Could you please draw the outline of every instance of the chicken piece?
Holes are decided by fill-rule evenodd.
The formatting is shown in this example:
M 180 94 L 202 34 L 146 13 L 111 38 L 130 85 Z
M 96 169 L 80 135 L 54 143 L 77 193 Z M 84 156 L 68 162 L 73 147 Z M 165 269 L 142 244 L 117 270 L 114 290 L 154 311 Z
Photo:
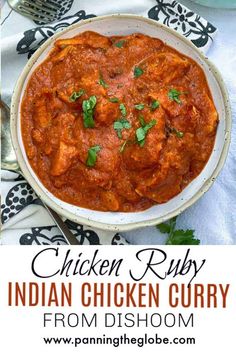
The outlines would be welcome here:
M 119 118 L 120 112 L 119 108 L 119 104 L 115 103 L 109 102 L 107 98 L 103 97 L 101 97 L 98 102 L 96 106 L 95 114 L 95 118 L 96 122 L 101 123 L 101 125 L 109 125 L 117 119 Z
M 56 63 L 61 61 L 65 59 L 66 56 L 74 50 L 74 47 L 70 45 L 68 46 L 67 46 L 58 53 L 54 55 L 53 56 L 51 60 L 52 60 L 52 62 Z
M 28 147 L 26 150 L 27 156 L 30 160 L 34 158 L 36 156 L 37 152 L 36 147 L 32 145 L 33 146 Z
M 75 120 L 76 120 L 74 115 L 70 113 L 63 113 L 54 118 L 51 125 L 49 129 L 46 130 L 44 139 L 44 143 L 41 147 L 46 155 L 50 155 L 52 152 L 57 150 L 61 142 L 62 142 L 67 145 L 72 146 L 76 146 L 77 144 L 77 140 L 74 136 L 74 124 Z
M 97 156 L 96 165 L 92 168 L 89 167 L 83 170 L 84 177 L 87 183 L 93 186 L 95 185 L 107 190 L 111 188 L 111 181 L 116 178 L 117 171 L 117 167 L 120 161 L 119 158 L 119 149 L 114 149 L 112 150 L 103 146 L 100 144 L 102 148 Z M 85 156 L 84 154 L 85 159 L 84 159 L 83 163 L 86 163 L 87 155 L 87 149 Z M 82 160 L 82 156 L 79 156 L 80 160 Z M 92 145 L 96 145 L 95 141 Z M 80 155 L 82 155 L 81 152 L 80 150 Z
M 140 33 L 135 33 L 126 37 L 124 45 L 122 49 L 118 48 L 114 45 L 111 49 L 111 55 L 116 56 L 122 56 L 122 61 L 126 61 L 131 70 L 133 70 L 133 65 L 137 63 L 138 60 L 142 61 L 147 56 L 152 53 L 156 50 L 160 50 L 160 49 L 163 44 L 160 40 L 156 39 L 152 39 Z M 113 37 L 114 43 L 118 42 L 118 41 L 124 39 L 121 37 Z M 127 54 L 125 57 L 122 53 L 124 50 Z
M 79 153 L 73 138 L 73 125 L 76 118 L 70 113 L 65 113 L 58 116 L 55 120 L 56 127 L 55 125 L 53 132 L 53 136 L 45 145 L 51 154 L 53 146 L 55 152 L 55 143 L 58 147 L 54 157 L 53 156 L 50 172 L 52 176 L 59 176 L 67 171 L 71 165 L 74 159 Z
M 141 63 L 146 66 L 145 72 L 148 77 L 152 77 L 153 80 L 157 82 L 162 81 L 166 85 L 170 83 L 175 79 L 184 76 L 188 70 L 190 66 L 190 62 L 186 58 L 182 59 L 179 55 L 172 53 L 160 52 L 162 53 L 156 53 L 151 55 Z
M 102 191 L 101 196 L 102 202 L 104 206 L 105 206 L 107 210 L 111 211 L 115 211 L 119 210 L 120 205 L 119 204 L 118 196 L 114 192 L 110 191 Z
M 70 96 L 72 93 L 71 91 L 71 94 L 70 94 L 64 91 L 61 90 L 57 92 L 57 94 L 60 99 L 61 100 L 66 103 L 72 104 L 72 102 L 70 100 Z
M 111 188 L 111 177 L 109 173 L 108 172 L 100 171 L 95 168 L 88 168 L 83 170 L 83 175 L 87 185 L 100 187 L 106 189 Z
M 74 115 L 70 113 L 65 113 L 63 114 L 62 114 L 58 117 L 60 133 L 60 140 L 67 144 L 75 145 L 76 141 L 73 137 L 73 126 L 76 119 Z
M 100 75 L 99 74 L 99 70 L 93 68 L 93 69 L 88 70 L 86 73 L 86 76 L 85 74 L 81 77 L 80 82 L 80 87 L 84 89 L 86 93 L 90 92 L 90 95 L 103 96 L 107 95 L 106 94 L 106 88 L 99 84 L 99 79 Z
M 78 155 L 78 151 L 76 147 L 68 145 L 61 141 L 59 145 L 59 148 L 56 153 L 53 160 L 52 161 L 50 172 L 52 176 L 58 176 L 64 173 L 68 170 L 72 163 L 74 158 Z
M 70 100 L 70 98 L 73 92 L 83 92 L 85 91 L 81 91 L 81 86 L 79 87 L 73 83 L 68 83 L 65 87 L 59 90 L 57 90 L 57 95 L 60 100 L 66 103 L 71 105 L 75 105 L 78 106 L 78 103 L 81 102 L 81 98 L 80 100 L 78 99 L 75 101 L 74 102 Z M 83 97 L 84 94 L 82 94 L 80 95 Z
M 67 39 L 61 39 L 56 41 L 55 46 L 60 47 L 71 46 L 80 45 L 84 45 L 82 44 L 88 45 L 93 48 L 108 48 L 110 45 L 110 39 L 99 34 L 91 31 L 88 31 L 83 33 L 83 37 L 79 35 L 73 38 Z
M 207 94 L 204 93 L 202 99 L 203 104 L 202 105 L 201 110 L 203 113 L 200 122 L 200 128 L 205 134 L 210 135 L 215 132 L 218 122 L 218 114 L 216 110 L 212 101 Z
M 163 203 L 174 197 L 176 195 L 181 192 L 181 185 L 182 177 L 177 175 L 173 171 L 169 171 L 169 173 L 167 177 L 163 182 L 163 183 L 154 188 L 151 188 L 147 190 L 143 191 L 139 189 L 136 190 L 140 195 L 150 199 L 158 203 Z
M 40 129 L 41 128 L 46 128 L 50 124 L 52 117 L 50 112 L 52 112 L 47 109 L 48 94 L 43 94 L 35 100 L 34 113 L 33 120 L 34 118 L 35 127 Z
M 182 139 L 172 135 L 168 140 L 164 153 L 160 156 L 159 165 L 149 178 L 137 180 L 138 184 L 137 185 L 136 192 L 140 195 L 148 198 L 160 203 L 168 200 L 181 191 L 181 184 L 183 176 L 188 172 L 191 160 L 194 150 L 194 144 L 193 135 L 187 132 Z
M 141 146 L 137 144 L 127 145 L 125 149 L 123 154 L 125 162 L 129 169 L 134 170 L 140 170 L 148 168 L 158 163 L 159 157 L 161 151 L 166 138 L 165 131 L 165 112 L 160 108 L 152 113 L 148 112 L 144 113 L 145 117 L 145 122 L 148 123 L 154 119 L 157 123 L 149 130 L 147 131 L 144 146 Z M 141 127 L 141 125 L 138 126 Z
M 49 104 L 50 109 L 54 114 L 54 116 L 58 113 L 62 111 L 63 107 L 63 102 L 57 97 L 56 90 L 55 90 L 53 95 L 51 95 L 51 97 L 48 104 Z
M 134 186 L 133 186 L 129 176 L 125 170 L 120 170 L 113 182 L 113 184 L 118 194 L 127 200 L 131 202 L 136 202 L 140 199 L 139 195 L 135 192 Z
M 176 132 L 182 132 L 186 133 L 195 134 L 197 128 L 199 124 L 201 118 L 201 114 L 199 110 L 197 110 L 195 106 L 191 104 L 188 106 L 184 107 L 182 111 L 186 110 L 186 114 L 181 114 L 174 117 L 169 115 L 166 121 L 166 133 L 168 137 L 171 134 L 176 134 Z
M 196 128 L 199 123 L 201 117 L 201 113 L 200 112 L 194 105 L 190 105 L 188 108 L 187 114 L 186 117 L 180 116 L 179 119 L 180 123 L 182 126 L 186 125 L 185 123 L 186 119 L 188 123 L 187 128 L 188 131 L 194 132 Z M 182 129 L 181 125 L 179 128 L 177 126 L 176 128 L 181 131 Z
M 163 43 L 162 41 L 158 39 L 154 39 L 147 36 L 141 33 L 134 33 L 126 37 L 127 45 L 127 46 L 131 48 L 132 51 L 139 50 L 137 49 L 142 50 L 142 51 L 151 45 L 156 49 L 160 49 L 163 45 Z M 120 38 L 123 39 L 123 37 Z M 145 53 L 146 51 L 146 50 L 144 51 Z
M 56 41 L 55 44 L 56 47 L 65 48 L 69 46 L 82 45 L 84 42 L 83 38 L 78 36 L 77 37 L 66 39 L 61 39 Z
M 43 150 L 45 154 L 46 155 L 48 155 L 49 156 L 53 151 L 52 145 L 48 142 L 45 142 L 44 147 L 43 145 Z
M 41 144 L 43 141 L 43 136 L 42 132 L 38 129 L 32 129 L 32 133 L 31 134 L 33 139 L 36 144 Z
M 162 88 L 156 92 L 151 92 L 149 93 L 149 97 L 154 100 L 158 100 L 159 101 L 161 106 L 166 112 L 170 118 L 172 117 L 176 117 L 182 115 L 187 115 L 189 107 L 189 94 L 186 90 L 185 88 L 175 85 L 175 87 L 163 88 Z M 170 99 L 169 94 L 172 88 L 176 90 L 180 93 L 179 97 L 180 103 L 179 103 L 174 100 Z

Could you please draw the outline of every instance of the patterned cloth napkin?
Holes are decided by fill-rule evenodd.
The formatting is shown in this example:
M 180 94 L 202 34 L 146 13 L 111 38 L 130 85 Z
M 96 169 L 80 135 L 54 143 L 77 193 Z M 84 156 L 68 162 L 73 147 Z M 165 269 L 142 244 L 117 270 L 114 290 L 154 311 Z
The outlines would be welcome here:
M 206 52 L 210 46 L 217 30 L 213 25 L 197 14 L 175 1 L 161 0 L 132 0 L 126 1 L 122 0 L 105 2 L 101 0 L 89 1 L 57 0 L 64 5 L 58 15 L 57 22 L 46 25 L 35 23 L 13 11 L 5 4 L 2 11 L 2 96 L 4 101 L 9 104 L 15 83 L 26 62 L 42 43 L 55 33 L 81 20 L 101 15 L 113 13 L 133 13 L 148 17 L 165 24 L 182 34 L 203 51 Z M 2 171 L 2 244 L 19 244 L 23 245 L 40 244 L 46 245 L 51 244 L 66 244 L 65 240 L 56 227 L 29 184 L 20 176 L 14 173 Z M 126 244 L 129 233 L 122 235 L 95 229 L 66 220 L 67 225 L 77 237 L 81 244 Z M 164 237 L 155 229 L 157 235 L 156 240 L 157 244 L 164 242 Z M 146 229 L 136 230 L 138 240 L 140 233 L 145 234 Z M 145 243 L 150 243 L 147 235 Z

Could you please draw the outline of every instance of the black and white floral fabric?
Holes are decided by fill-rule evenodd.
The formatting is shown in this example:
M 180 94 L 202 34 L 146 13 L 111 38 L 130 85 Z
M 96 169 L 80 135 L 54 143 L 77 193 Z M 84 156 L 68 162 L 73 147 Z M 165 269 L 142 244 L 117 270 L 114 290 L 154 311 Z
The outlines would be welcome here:
M 159 21 L 163 23 L 169 27 L 177 31 L 189 39 L 194 44 L 199 48 L 208 47 L 213 39 L 213 37 L 217 30 L 213 25 L 197 14 L 187 8 L 176 1 L 156 0 L 156 5 L 148 11 L 148 17 L 150 18 Z
M 29 232 L 26 232 L 20 235 L 19 241 L 20 245 L 48 245 L 52 244 L 63 245 L 67 245 L 67 242 L 61 234 L 57 232 L 57 228 L 53 226 L 49 226 L 47 227 L 35 227 L 31 228 Z M 74 223 L 69 220 L 64 221 L 76 237 L 80 245 L 100 245 L 99 233 L 95 232 L 95 231 L 85 227 L 83 225 Z M 127 243 L 119 234 L 115 234 L 111 239 L 111 244 L 116 245 L 123 245 Z
M 9 190 L 4 199 L 4 203 L 1 206 L 1 221 L 2 225 L 4 224 L 11 218 L 20 212 L 24 208 L 31 204 L 37 203 L 41 203 L 40 202 L 38 198 L 28 183 L 24 181 L 22 181 L 22 182 L 14 184 L 14 186 Z
M 65 5 L 53 23 L 44 25 L 32 21 L 11 10 L 6 1 L 2 11 L 2 99 L 10 105 L 11 95 L 17 78 L 30 57 L 50 36 L 68 26 L 79 21 L 96 16 L 114 13 L 133 13 L 148 17 L 161 22 L 177 31 L 185 36 L 205 52 L 210 46 L 216 32 L 216 28 L 204 19 L 176 1 L 160 0 L 132 0 L 128 2 L 121 0 L 112 0 L 108 1 L 98 0 L 57 0 Z M 37 245 L 65 244 L 66 242 L 31 187 L 18 175 L 8 172 L 2 172 L 2 212 L 1 216 L 2 222 L 1 244 Z M 96 245 L 109 244 L 118 245 L 127 244 L 126 238 L 131 234 L 135 243 L 156 244 L 163 243 L 163 236 L 159 235 L 155 227 L 142 229 L 121 235 L 106 231 L 99 230 L 65 220 L 68 226 L 81 244 L 92 244 Z M 194 219 L 188 218 L 192 222 L 187 226 L 194 229 Z
M 169 27 L 174 29 L 188 38 L 199 48 L 207 49 L 211 43 L 213 36 L 217 30 L 214 26 L 204 19 L 176 1 L 156 0 L 156 5 L 149 10 L 147 14 L 148 17 L 157 21 L 161 22 Z M 55 18 L 56 20 L 60 20 L 60 22 L 39 26 L 28 30 L 23 33 L 23 37 L 18 41 L 16 49 L 18 54 L 27 54 L 28 58 L 51 36 L 57 32 L 81 20 L 82 20 L 97 16 L 92 13 L 87 13 L 82 9 L 71 15 L 63 16 L 72 6 L 73 0 L 64 1 L 60 0 L 57 2 L 65 4 Z M 40 24 L 40 21 L 35 23 Z
M 70 16 L 68 16 L 61 18 L 60 22 L 55 24 L 47 25 L 42 25 L 38 27 L 28 30 L 23 33 L 23 36 L 17 44 L 16 50 L 18 54 L 27 54 L 28 60 L 34 52 L 50 37 L 58 31 L 63 29 L 81 20 L 87 19 L 96 16 L 92 14 L 87 14 L 82 10 L 81 10 Z
M 6 171 L 2 171 L 2 181 L 5 188 L 2 195 L 1 214 L 3 241 L 5 244 L 5 234 L 7 234 L 8 244 L 13 244 L 17 243 L 21 245 L 48 245 L 53 244 L 64 245 L 68 244 L 56 226 L 54 226 L 40 200 L 31 187 L 20 175 Z M 113 233 L 91 228 L 81 224 L 77 224 L 69 220 L 64 220 L 68 227 L 75 236 L 81 245 L 99 245 L 104 244 L 123 245 L 128 243 L 119 233 Z

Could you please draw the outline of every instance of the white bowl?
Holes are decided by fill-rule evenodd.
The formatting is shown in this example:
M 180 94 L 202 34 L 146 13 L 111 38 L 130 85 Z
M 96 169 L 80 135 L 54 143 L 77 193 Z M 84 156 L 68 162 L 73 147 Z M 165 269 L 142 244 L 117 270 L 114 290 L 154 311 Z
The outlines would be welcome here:
M 69 27 L 48 39 L 35 53 L 28 62 L 21 74 L 18 80 L 13 93 L 11 108 L 11 130 L 13 143 L 20 166 L 27 180 L 38 195 L 53 209 L 67 218 L 76 222 L 108 230 L 121 231 L 125 231 L 137 228 L 160 223 L 180 213 L 196 201 L 209 189 L 222 167 L 226 158 L 230 140 L 231 118 L 230 107 L 227 92 L 220 74 L 214 65 L 189 41 L 184 37 L 173 30 L 153 20 L 147 19 L 140 16 L 132 15 L 113 15 L 98 17 L 82 21 Z M 196 178 L 179 194 L 166 203 L 156 205 L 142 212 L 132 212 L 128 213 L 120 212 L 108 212 L 96 211 L 75 206 L 65 202 L 57 198 L 45 188 L 31 167 L 26 156 L 21 134 L 20 123 L 21 116 L 20 107 L 25 88 L 31 75 L 34 70 L 45 58 L 53 46 L 54 41 L 59 38 L 68 38 L 88 30 L 98 32 L 104 35 L 125 35 L 138 32 L 160 39 L 170 46 L 193 59 L 200 65 L 204 72 L 217 110 L 219 115 L 219 121 L 214 148 L 209 160 L 200 175 Z

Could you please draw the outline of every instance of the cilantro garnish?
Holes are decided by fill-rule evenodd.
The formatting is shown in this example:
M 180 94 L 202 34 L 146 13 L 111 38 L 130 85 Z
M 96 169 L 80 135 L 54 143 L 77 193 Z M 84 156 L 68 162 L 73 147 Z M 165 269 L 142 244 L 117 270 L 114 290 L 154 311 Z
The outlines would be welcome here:
M 116 97 L 111 97 L 113 98 L 109 98 L 109 101 L 113 103 L 118 103 L 119 101 L 120 100 Z
M 200 244 L 200 240 L 196 238 L 194 234 L 195 230 L 186 229 L 188 230 L 178 229 L 176 231 L 176 221 L 177 217 L 175 217 L 168 221 L 170 222 L 162 223 L 156 226 L 158 230 L 162 233 L 164 233 L 168 234 L 168 236 L 165 244 L 168 245 L 198 245 Z
M 121 119 L 114 122 L 113 126 L 117 133 L 117 135 L 121 140 L 122 136 L 122 131 L 123 129 L 127 129 L 131 128 L 131 125 L 128 120 L 127 120 L 123 118 L 121 118 Z
M 74 91 L 69 98 L 70 101 L 73 102 L 74 102 L 85 93 L 85 90 L 81 89 L 78 91 Z
M 150 106 L 151 110 L 153 110 L 153 111 L 157 109 L 158 107 L 159 109 L 160 104 L 158 100 L 153 100 Z
M 138 144 L 142 147 L 144 146 L 145 142 L 146 134 L 143 127 L 141 127 L 137 129 L 136 132 L 136 137 Z
M 136 66 L 134 69 L 134 77 L 136 78 L 142 75 L 143 74 L 143 70 L 139 67 Z
M 135 109 L 139 110 L 143 110 L 145 106 L 144 104 L 138 104 L 134 106 L 135 108 Z
M 177 128 L 172 128 L 172 133 L 173 131 L 174 135 L 175 133 L 178 138 L 182 138 L 184 135 L 184 133 L 183 132 L 176 129 Z
M 123 152 L 128 141 L 129 140 L 125 140 L 122 144 L 119 150 L 121 154 Z
M 169 99 L 174 101 L 178 103 L 179 104 L 183 103 L 182 102 L 179 97 L 180 95 L 185 94 L 188 92 L 183 92 L 179 91 L 176 89 L 170 89 L 168 92 L 168 97 Z
M 101 149 L 102 148 L 98 145 L 91 147 L 88 151 L 88 155 L 86 163 L 87 166 L 92 167 L 95 165 L 97 158 L 97 154 Z
M 122 102 L 119 107 L 122 115 L 124 118 L 126 115 L 126 108 L 124 104 Z
M 84 100 L 82 104 L 83 113 L 83 117 L 84 123 L 85 128 L 93 128 L 95 124 L 93 117 L 94 109 L 95 106 L 97 101 L 96 96 L 91 96 L 88 100 Z
M 175 134 L 178 138 L 182 138 L 184 136 L 184 132 L 180 131 L 173 127 L 167 126 L 167 132 L 170 133 Z
M 126 41 L 125 40 L 121 40 L 117 42 L 114 44 L 114 45 L 119 48 L 122 48 L 124 44 Z
M 146 137 L 148 130 L 152 128 L 155 124 L 156 126 L 156 120 L 154 120 L 150 121 L 147 125 L 145 122 L 143 116 L 139 116 L 140 120 L 141 127 L 136 130 L 136 137 L 138 144 L 142 147 L 144 146 Z
M 100 75 L 98 83 L 105 88 L 108 88 L 109 86 L 104 80 L 102 75 L 100 72 Z
M 139 116 L 139 120 L 142 127 L 144 127 L 146 125 L 143 115 L 140 114 Z

